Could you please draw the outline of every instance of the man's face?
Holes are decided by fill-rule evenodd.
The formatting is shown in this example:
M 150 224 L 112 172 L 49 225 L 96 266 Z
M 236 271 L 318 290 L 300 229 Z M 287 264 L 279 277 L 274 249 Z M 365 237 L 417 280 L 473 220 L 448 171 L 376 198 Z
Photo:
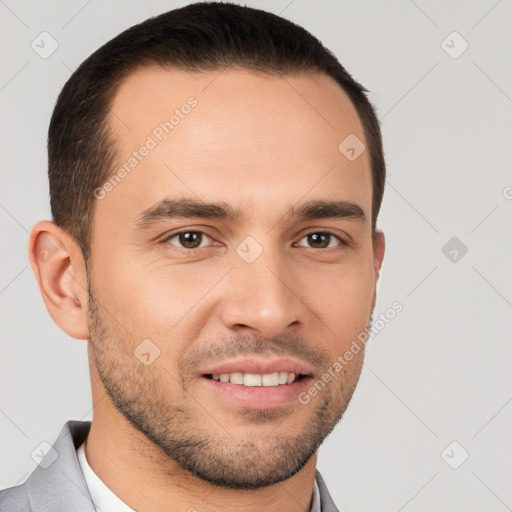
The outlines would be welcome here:
M 148 68 L 131 75 L 121 86 L 112 105 L 111 125 L 117 144 L 116 170 L 127 164 L 115 184 L 97 194 L 90 268 L 90 340 L 94 361 L 104 387 L 118 410 L 175 462 L 202 479 L 232 488 L 256 488 L 286 480 L 304 466 L 344 413 L 359 378 L 363 357 L 363 349 L 328 381 L 323 376 L 369 324 L 373 307 L 377 265 L 371 233 L 372 182 L 368 150 L 351 162 L 337 148 L 350 133 L 364 141 L 363 128 L 347 96 L 330 78 L 320 75 L 279 77 L 232 70 L 195 73 Z M 161 215 L 142 214 L 164 200 L 181 200 L 222 204 L 239 217 L 217 216 L 219 209 L 208 209 L 209 216 L 188 216 L 189 210 L 175 217 L 172 204 L 158 210 Z M 313 201 L 345 202 L 344 214 L 325 217 L 325 208 L 313 209 L 309 217 L 299 217 L 302 206 Z M 323 384 L 306 405 L 296 398 L 321 379 Z M 165 130 L 161 125 L 175 115 Z

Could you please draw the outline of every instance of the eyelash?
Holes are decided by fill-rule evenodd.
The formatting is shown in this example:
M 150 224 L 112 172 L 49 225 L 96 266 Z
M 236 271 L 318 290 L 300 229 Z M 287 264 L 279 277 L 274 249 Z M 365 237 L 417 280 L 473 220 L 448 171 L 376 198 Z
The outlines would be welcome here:
M 306 237 L 313 234 L 319 234 L 328 235 L 333 237 L 337 239 L 340 243 L 337 247 L 344 246 L 349 246 L 349 243 L 344 240 L 338 235 L 328 230 L 317 230 L 306 233 L 299 239 L 301 240 Z M 203 235 L 213 240 L 213 238 L 205 232 L 200 230 L 187 229 L 185 230 L 179 231 L 166 236 L 161 243 L 166 246 L 173 245 L 166 242 L 171 239 L 184 233 L 198 233 Z M 207 247 L 190 248 L 174 247 L 178 252 L 182 252 L 190 254 L 195 254 L 196 252 L 206 248 Z M 324 252 L 329 252 L 336 249 L 336 247 L 332 247 L 330 248 L 316 249 L 317 251 Z M 315 251 L 315 248 L 309 248 Z

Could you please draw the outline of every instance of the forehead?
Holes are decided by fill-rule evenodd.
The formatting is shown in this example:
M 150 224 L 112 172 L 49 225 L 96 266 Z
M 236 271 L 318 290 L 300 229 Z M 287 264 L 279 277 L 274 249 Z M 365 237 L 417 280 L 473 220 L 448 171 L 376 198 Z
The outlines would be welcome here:
M 261 206 L 262 201 L 268 206 L 266 213 L 278 213 L 276 207 L 294 204 L 301 199 L 355 199 L 370 209 L 371 177 L 368 151 L 364 151 L 356 160 L 351 161 L 339 151 L 339 145 L 348 137 L 355 136 L 365 145 L 364 132 L 355 109 L 345 92 L 329 76 L 318 74 L 277 76 L 243 69 L 231 69 L 195 72 L 149 66 L 132 73 L 120 86 L 111 105 L 110 126 L 116 145 L 116 171 L 123 169 L 122 178 L 98 206 L 106 212 L 109 205 L 121 216 L 124 212 L 132 218 L 163 198 L 195 195 L 205 200 L 221 200 L 240 209 Z
M 206 130 L 215 125 L 219 138 L 236 125 L 257 130 L 264 122 L 268 133 L 283 142 L 282 137 L 302 133 L 313 142 L 331 131 L 335 141 L 348 130 L 354 130 L 363 136 L 361 124 L 356 111 L 347 95 L 333 79 L 325 74 L 315 73 L 295 75 L 276 75 L 244 69 L 227 69 L 191 72 L 170 68 L 152 66 L 140 68 L 133 72 L 120 84 L 111 106 L 111 125 L 115 133 L 127 142 L 133 136 L 151 132 L 155 124 L 166 121 L 191 98 L 196 98 L 199 107 L 194 109 L 194 118 L 200 118 Z M 271 129 L 280 126 L 287 129 L 281 134 L 271 133 Z M 300 119 L 303 123 L 293 127 L 292 122 Z M 232 141 L 224 141 L 227 146 L 232 147 Z

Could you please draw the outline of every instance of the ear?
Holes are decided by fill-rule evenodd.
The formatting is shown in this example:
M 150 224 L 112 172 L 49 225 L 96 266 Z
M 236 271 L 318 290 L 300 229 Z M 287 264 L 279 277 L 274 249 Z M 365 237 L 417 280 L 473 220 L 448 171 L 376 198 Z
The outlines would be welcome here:
M 377 229 L 375 235 L 373 242 L 374 259 L 375 265 L 376 278 L 378 279 L 380 272 L 384 256 L 385 250 L 385 237 L 383 232 Z
M 71 235 L 51 221 L 44 220 L 35 224 L 30 234 L 28 248 L 30 263 L 38 283 L 41 294 L 50 315 L 57 325 L 71 337 L 79 339 L 89 339 L 87 316 L 87 279 L 85 263 L 80 247 L 76 243 Z
M 372 305 L 372 312 L 375 307 L 376 303 L 376 288 L 377 282 L 379 278 L 385 251 L 385 237 L 383 232 L 377 229 L 373 241 L 374 263 L 376 281 L 375 282 L 375 287 Z

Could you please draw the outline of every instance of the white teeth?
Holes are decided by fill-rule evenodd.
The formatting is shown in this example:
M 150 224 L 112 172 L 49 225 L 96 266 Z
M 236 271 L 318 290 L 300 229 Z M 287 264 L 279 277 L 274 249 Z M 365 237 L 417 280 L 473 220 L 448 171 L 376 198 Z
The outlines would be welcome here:
M 266 374 L 262 375 L 262 379 L 261 382 L 262 386 L 275 386 L 279 385 L 279 378 L 278 380 L 279 372 L 275 372 L 271 374 Z
M 253 374 L 247 373 L 245 374 L 244 375 L 244 385 L 247 386 L 261 386 L 262 378 L 262 376 L 258 374 Z
M 231 382 L 231 383 L 253 387 L 254 386 L 272 387 L 292 383 L 296 378 L 296 373 L 282 371 L 280 372 L 275 372 L 268 374 L 255 374 L 238 372 L 217 374 L 212 374 L 213 379 L 224 383 Z
M 244 374 L 241 372 L 235 372 L 230 374 L 230 382 L 236 384 L 244 384 Z
M 278 381 L 280 385 L 286 384 L 287 382 L 288 376 L 288 372 L 279 372 L 278 377 Z

